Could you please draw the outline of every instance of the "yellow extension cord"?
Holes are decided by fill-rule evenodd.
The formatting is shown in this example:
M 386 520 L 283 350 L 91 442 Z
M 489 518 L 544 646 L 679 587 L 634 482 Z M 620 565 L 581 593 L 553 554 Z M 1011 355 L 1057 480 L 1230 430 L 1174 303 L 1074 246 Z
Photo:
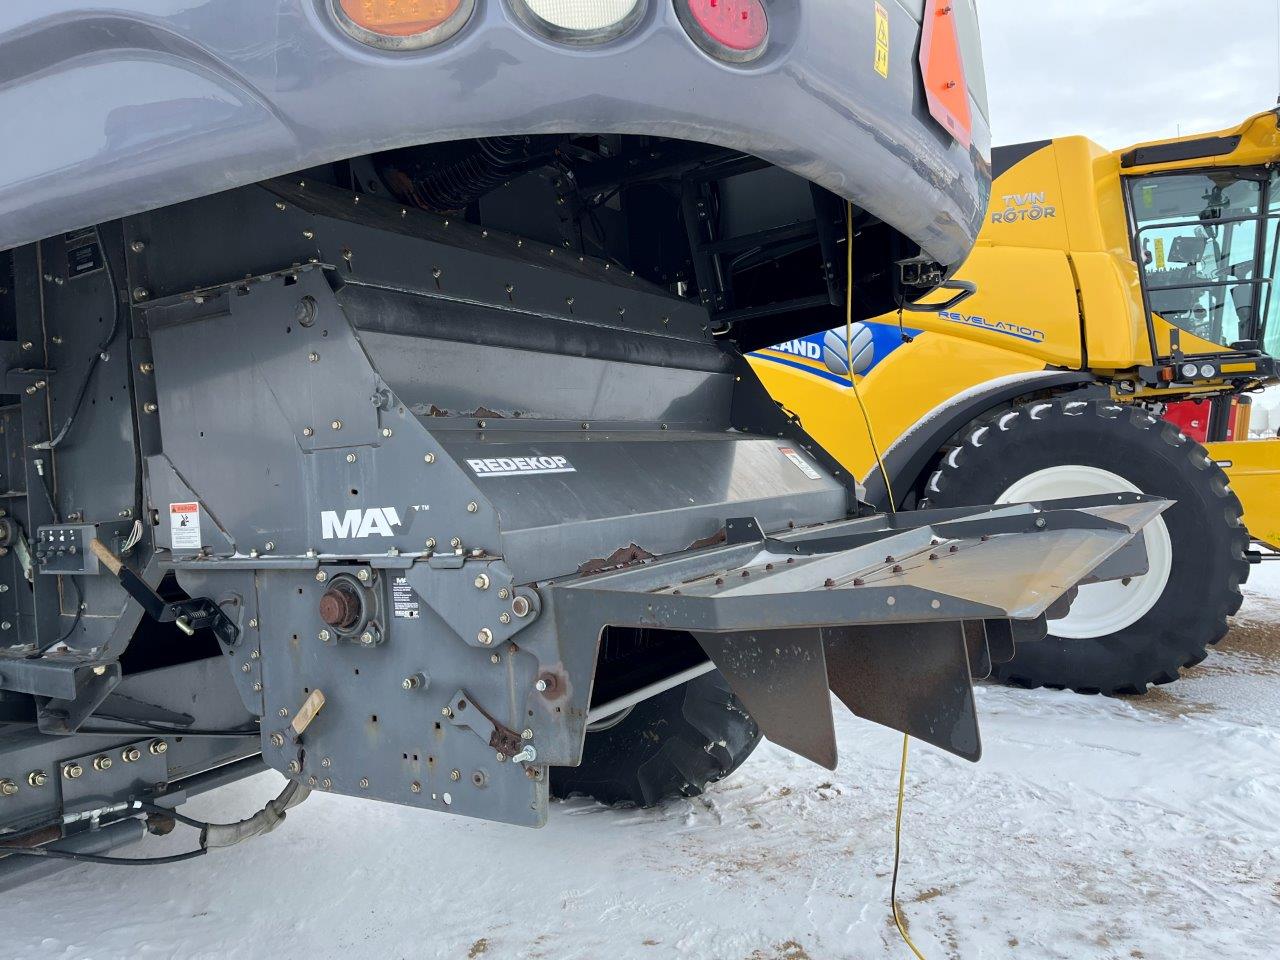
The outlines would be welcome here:
M 853 266 L 853 211 L 851 202 L 846 204 L 846 351 L 847 375 L 864 422 L 872 451 L 885 484 L 889 513 L 896 514 L 896 506 L 890 479 L 878 446 L 869 414 L 860 394 L 853 366 L 852 343 L 852 318 L 854 281 Z M 897 902 L 897 884 L 901 851 L 901 833 L 910 735 L 903 734 L 894 836 L 894 857 L 890 896 L 890 905 L 895 925 L 902 939 L 918 960 L 926 960 L 909 936 Z

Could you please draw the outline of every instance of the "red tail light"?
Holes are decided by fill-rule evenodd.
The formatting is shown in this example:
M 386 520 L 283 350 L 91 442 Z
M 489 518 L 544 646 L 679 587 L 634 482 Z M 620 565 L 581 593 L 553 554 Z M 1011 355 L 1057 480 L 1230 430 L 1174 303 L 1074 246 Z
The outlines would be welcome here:
M 334 17 L 348 34 L 365 43 L 389 49 L 417 49 L 439 43 L 457 33 L 466 23 L 474 8 L 474 0 L 330 0 Z
M 677 13 L 690 36 L 706 51 L 719 59 L 734 62 L 752 61 L 763 53 L 768 40 L 768 23 L 766 11 L 761 0 L 676 0 Z

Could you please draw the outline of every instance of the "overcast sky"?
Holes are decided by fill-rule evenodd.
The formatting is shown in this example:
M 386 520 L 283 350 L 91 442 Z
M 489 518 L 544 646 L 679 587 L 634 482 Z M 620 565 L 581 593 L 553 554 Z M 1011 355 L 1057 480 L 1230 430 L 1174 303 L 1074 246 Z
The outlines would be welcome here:
M 1111 150 L 1170 135 L 1205 132 L 1235 125 L 1250 114 L 1274 107 L 1280 90 L 1277 18 L 1280 0 L 977 0 L 983 35 L 995 145 L 1084 133 Z

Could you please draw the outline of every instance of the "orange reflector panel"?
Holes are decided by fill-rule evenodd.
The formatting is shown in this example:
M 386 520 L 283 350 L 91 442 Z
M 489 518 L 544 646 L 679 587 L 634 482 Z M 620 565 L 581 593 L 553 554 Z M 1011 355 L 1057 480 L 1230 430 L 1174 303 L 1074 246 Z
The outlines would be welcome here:
M 961 146 L 968 148 L 972 141 L 972 120 L 956 17 L 951 0 L 927 0 L 922 27 L 920 63 L 930 114 L 947 129 Z
M 393 47 L 409 47 L 429 45 L 453 35 L 466 21 L 474 5 L 474 0 L 333 0 L 333 7 L 338 20 L 349 33 L 362 41 Z M 379 37 L 391 42 L 379 44 Z

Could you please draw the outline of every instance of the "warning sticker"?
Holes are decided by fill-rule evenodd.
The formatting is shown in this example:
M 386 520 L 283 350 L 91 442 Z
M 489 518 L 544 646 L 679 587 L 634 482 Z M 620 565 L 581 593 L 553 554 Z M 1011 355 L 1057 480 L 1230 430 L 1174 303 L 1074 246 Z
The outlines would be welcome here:
M 413 619 L 420 619 L 420 601 L 418 596 L 409 584 L 406 577 L 394 577 L 392 585 L 392 594 L 393 614 L 394 618 Z
M 887 11 L 878 1 L 875 5 L 875 43 L 874 68 L 879 75 L 885 78 L 889 77 L 889 21 Z
M 794 464 L 810 479 L 816 480 L 822 477 L 811 465 L 792 448 L 784 447 L 778 447 L 779 451 Z
M 195 502 L 171 503 L 169 507 L 171 524 L 171 546 L 173 550 L 190 549 L 198 550 L 203 547 L 199 504 Z

